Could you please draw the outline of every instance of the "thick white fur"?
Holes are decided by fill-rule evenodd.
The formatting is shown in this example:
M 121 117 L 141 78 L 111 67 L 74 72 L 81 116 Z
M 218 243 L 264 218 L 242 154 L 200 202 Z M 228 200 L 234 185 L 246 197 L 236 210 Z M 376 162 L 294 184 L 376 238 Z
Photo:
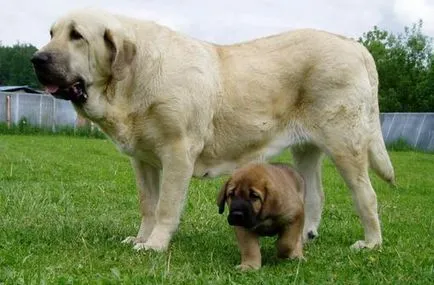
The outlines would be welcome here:
M 374 59 L 364 47 L 351 39 L 321 31 L 303 29 L 232 45 L 223 46 L 197 40 L 154 23 L 110 14 L 100 11 L 85 9 L 71 12 L 58 20 L 53 26 L 53 39 L 40 50 L 67 53 L 70 59 L 70 70 L 84 78 L 88 86 L 88 101 L 83 105 L 76 105 L 77 111 L 96 123 L 131 160 L 137 178 L 142 218 L 138 236 L 126 238 L 125 242 L 133 242 L 136 249 L 165 250 L 178 226 L 191 176 L 211 177 L 230 172 L 237 167 L 254 160 L 263 160 L 291 146 L 297 167 L 307 181 L 306 210 L 304 237 L 309 233 L 316 235 L 320 222 L 324 196 L 321 183 L 321 163 L 322 153 L 329 155 L 351 190 L 353 199 L 365 231 L 365 238 L 352 245 L 356 248 L 379 246 L 382 241 L 376 196 L 368 175 L 369 165 L 385 180 L 394 183 L 394 172 L 381 135 L 377 94 L 378 80 Z M 72 41 L 67 37 L 72 23 L 87 41 Z M 103 39 L 108 30 L 115 50 Z

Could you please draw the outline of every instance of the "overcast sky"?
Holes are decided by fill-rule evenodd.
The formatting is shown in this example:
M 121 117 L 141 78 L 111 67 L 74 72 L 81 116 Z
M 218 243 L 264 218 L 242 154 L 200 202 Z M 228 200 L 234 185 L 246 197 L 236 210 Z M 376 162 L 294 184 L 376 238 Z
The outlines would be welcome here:
M 387 30 L 398 32 L 402 32 L 404 27 L 416 22 L 421 18 L 424 22 L 424 33 L 434 37 L 434 0 L 280 0 L 146 0 L 37 0 L 1 0 L 0 11 L 0 40 L 3 45 L 11 45 L 17 42 L 30 43 L 39 48 L 49 40 L 49 28 L 55 19 L 71 9 L 90 6 L 103 8 L 110 11 L 156 21 L 197 38 L 222 44 L 233 43 L 296 28 L 308 27 L 321 29 L 357 38 L 376 25 Z

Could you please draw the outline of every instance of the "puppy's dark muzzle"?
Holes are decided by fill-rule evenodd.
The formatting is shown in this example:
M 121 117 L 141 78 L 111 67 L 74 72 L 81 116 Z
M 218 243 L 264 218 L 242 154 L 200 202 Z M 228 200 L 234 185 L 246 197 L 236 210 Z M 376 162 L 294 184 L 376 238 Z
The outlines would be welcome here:
M 252 228 L 256 223 L 256 218 L 254 214 L 252 206 L 249 202 L 242 199 L 234 199 L 231 204 L 230 211 L 228 218 L 228 223 L 232 226 L 239 226 L 247 228 Z
M 228 217 L 228 223 L 233 226 L 243 226 L 245 223 L 245 216 L 243 212 L 241 211 L 231 211 Z

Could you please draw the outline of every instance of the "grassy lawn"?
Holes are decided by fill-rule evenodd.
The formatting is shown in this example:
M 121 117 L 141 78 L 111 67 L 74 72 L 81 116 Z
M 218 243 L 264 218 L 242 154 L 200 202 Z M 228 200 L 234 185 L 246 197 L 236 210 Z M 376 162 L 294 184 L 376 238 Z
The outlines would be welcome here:
M 434 155 L 415 152 L 390 152 L 397 176 L 398 186 L 395 190 L 372 175 L 379 202 L 384 241 L 382 250 L 353 252 L 348 247 L 362 236 L 362 228 L 353 208 L 349 192 L 332 164 L 326 159 L 323 178 L 326 196 L 326 204 L 318 239 L 305 247 L 306 262 L 277 260 L 272 237 L 262 239 L 263 267 L 259 272 L 239 273 L 234 268 L 240 259 L 233 232 L 226 222 L 226 217 L 218 214 L 215 198 L 224 178 L 212 180 L 192 180 L 181 225 L 167 253 L 135 252 L 130 245 L 120 244 L 121 239 L 137 233 L 139 222 L 138 202 L 132 170 L 127 157 L 119 154 L 112 143 L 107 140 L 48 136 L 2 136 L 0 138 L 0 284 L 28 284 L 32 283 L 65 284 L 97 283 L 102 284 L 350 284 L 434 284 Z M 283 154 L 278 160 L 290 161 L 289 154 Z

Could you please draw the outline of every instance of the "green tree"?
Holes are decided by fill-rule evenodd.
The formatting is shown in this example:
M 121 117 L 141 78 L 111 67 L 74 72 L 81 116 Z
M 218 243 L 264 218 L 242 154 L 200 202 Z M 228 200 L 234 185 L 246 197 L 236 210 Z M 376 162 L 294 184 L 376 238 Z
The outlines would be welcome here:
M 380 110 L 383 112 L 425 112 L 434 111 L 434 58 L 432 52 L 432 39 L 422 33 L 423 23 L 424 22 L 420 21 L 416 24 L 412 24 L 411 28 L 405 27 L 404 32 L 397 35 L 381 29 L 375 26 L 371 31 L 363 34 L 359 41 L 366 46 L 373 56 L 376 62 L 379 75 L 379 94 Z
M 22 44 L 18 43 L 13 46 L 0 46 L 0 85 L 28 85 L 35 88 L 40 87 L 33 69 L 30 59 L 33 54 L 37 49 L 33 45 L 27 44 Z

